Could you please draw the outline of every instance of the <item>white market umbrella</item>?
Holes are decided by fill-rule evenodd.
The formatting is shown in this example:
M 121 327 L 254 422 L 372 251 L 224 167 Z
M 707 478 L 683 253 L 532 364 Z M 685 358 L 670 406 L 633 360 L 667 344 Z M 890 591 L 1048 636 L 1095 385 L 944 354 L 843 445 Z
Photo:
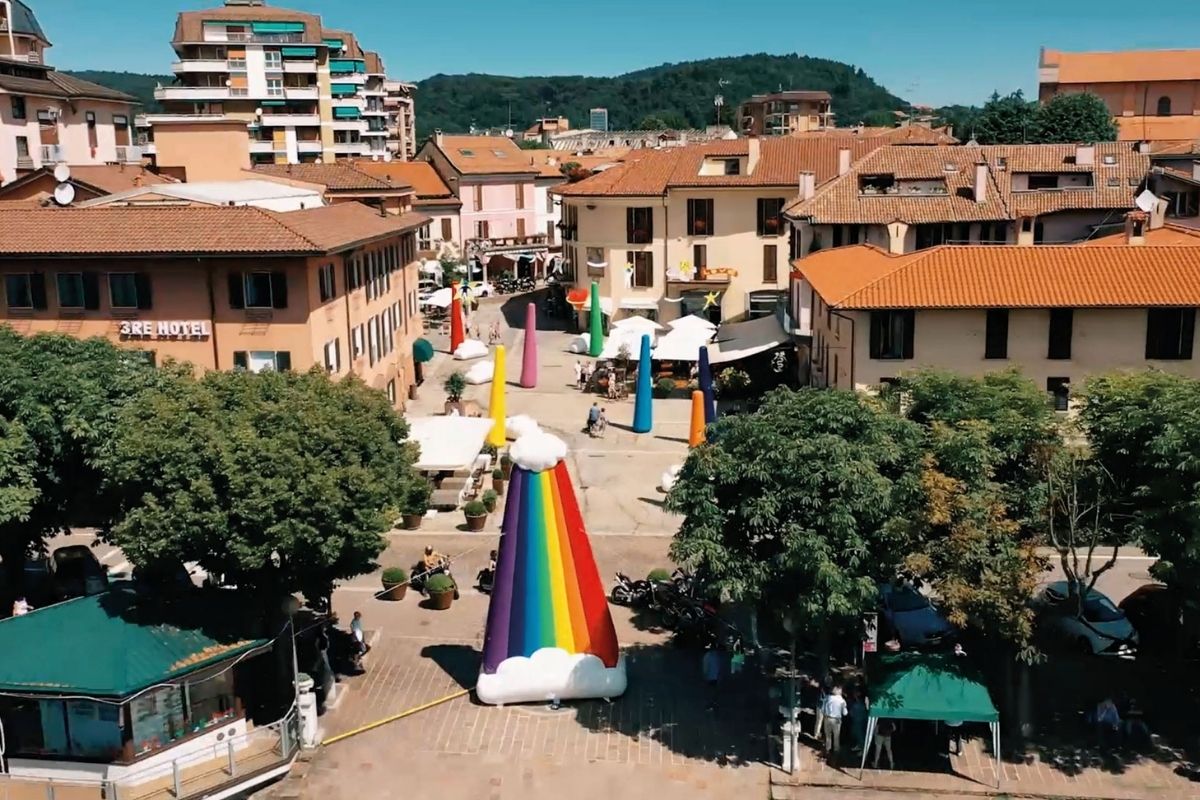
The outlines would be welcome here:
M 671 321 L 667 323 L 673 332 L 707 330 L 711 333 L 717 329 L 717 325 L 714 324 L 707 319 L 697 315 L 691 314 Z
M 644 317 L 635 315 L 612 323 L 610 327 L 614 330 L 614 335 L 622 335 L 629 331 L 639 335 L 643 333 L 649 333 L 653 334 L 664 327 L 659 323 Z
M 423 302 L 424 305 L 434 306 L 440 308 L 447 308 L 452 304 L 453 292 L 451 288 L 442 288 L 434 292 L 427 298 Z

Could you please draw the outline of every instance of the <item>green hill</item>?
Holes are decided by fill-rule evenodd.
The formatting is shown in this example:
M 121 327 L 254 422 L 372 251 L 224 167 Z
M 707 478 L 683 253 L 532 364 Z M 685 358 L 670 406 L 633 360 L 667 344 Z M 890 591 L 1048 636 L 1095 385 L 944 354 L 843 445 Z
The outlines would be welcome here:
M 614 77 L 557 76 L 551 77 L 511 77 L 477 74 L 433 76 L 417 83 L 417 121 L 421 137 L 437 129 L 460 132 L 476 127 L 504 127 L 511 117 L 513 128 L 523 129 L 539 116 L 567 116 L 575 127 L 586 127 L 590 107 L 608 108 L 611 129 L 634 128 L 647 116 L 655 116 L 672 126 L 700 127 L 716 122 L 715 95 L 724 95 L 723 123 L 731 123 L 739 103 L 753 94 L 789 89 L 830 91 L 839 123 L 845 126 L 859 122 L 889 125 L 894 123 L 893 110 L 909 107 L 905 101 L 887 91 L 857 67 L 836 61 L 805 56 L 757 54 L 660 65 Z
M 169 85 L 174 81 L 173 75 L 150 75 L 137 73 L 87 70 L 77 71 L 63 70 L 66 74 L 130 94 L 142 103 L 141 112 L 150 113 L 162 110 L 161 106 L 154 98 L 154 89 L 158 84 Z

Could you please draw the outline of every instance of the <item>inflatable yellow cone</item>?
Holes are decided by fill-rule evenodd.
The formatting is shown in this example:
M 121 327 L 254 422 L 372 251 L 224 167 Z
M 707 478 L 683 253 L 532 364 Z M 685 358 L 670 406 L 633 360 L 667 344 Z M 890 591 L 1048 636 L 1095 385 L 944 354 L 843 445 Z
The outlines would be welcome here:
M 506 376 L 506 354 L 504 345 L 499 345 L 495 348 L 494 359 L 494 372 L 492 380 L 489 411 L 494 423 L 493 427 L 486 440 L 499 449 L 506 444 L 506 409 L 505 398 Z
M 691 413 L 689 432 L 689 447 L 696 447 L 706 442 L 705 431 L 704 392 L 695 389 L 692 394 Z

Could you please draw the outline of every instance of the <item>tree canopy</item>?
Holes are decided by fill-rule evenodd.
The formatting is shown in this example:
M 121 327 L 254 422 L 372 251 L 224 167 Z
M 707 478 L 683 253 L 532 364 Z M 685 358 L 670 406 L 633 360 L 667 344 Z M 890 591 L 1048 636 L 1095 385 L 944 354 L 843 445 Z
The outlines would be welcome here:
M 166 562 L 195 562 L 225 582 L 264 591 L 302 591 L 310 598 L 327 597 L 334 581 L 370 571 L 386 544 L 382 534 L 389 529 L 417 477 L 412 468 L 416 450 L 404 442 L 408 428 L 382 395 L 353 378 L 335 382 L 316 369 L 308 373 L 209 373 L 197 380 L 177 380 L 151 390 L 122 410 L 103 457 L 108 481 L 123 497 L 122 515 L 112 529 L 112 539 L 136 566 Z
M 1116 141 L 1118 132 L 1111 113 L 1102 99 L 1093 93 L 1056 94 L 1036 111 L 1037 141 L 1044 143 L 1083 143 Z
M 1085 92 L 1056 95 L 1042 105 L 1027 100 L 1019 90 L 1004 97 L 995 92 L 981 108 L 970 106 L 951 106 L 940 109 L 938 113 L 946 123 L 952 125 L 956 136 L 963 140 L 973 138 L 981 144 L 1065 143 L 1116 141 L 1117 130 L 1111 114 L 1103 100 L 1095 94 Z

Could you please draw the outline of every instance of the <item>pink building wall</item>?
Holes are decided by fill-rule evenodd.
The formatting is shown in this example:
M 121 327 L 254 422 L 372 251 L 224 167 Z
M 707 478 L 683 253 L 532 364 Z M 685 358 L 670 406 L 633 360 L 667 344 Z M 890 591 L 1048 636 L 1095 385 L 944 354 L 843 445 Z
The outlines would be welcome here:
M 518 220 L 524 220 L 524 236 L 532 236 L 541 232 L 537 228 L 537 211 L 534 205 L 534 184 L 532 176 L 525 178 L 502 177 L 490 180 L 463 176 L 460 195 L 462 201 L 461 226 L 463 240 L 476 238 L 476 224 L 482 220 L 488 223 L 488 237 L 494 239 L 522 235 L 518 229 Z M 478 205 L 477 186 L 482 188 L 482 208 Z M 518 186 L 523 208 L 518 208 Z

